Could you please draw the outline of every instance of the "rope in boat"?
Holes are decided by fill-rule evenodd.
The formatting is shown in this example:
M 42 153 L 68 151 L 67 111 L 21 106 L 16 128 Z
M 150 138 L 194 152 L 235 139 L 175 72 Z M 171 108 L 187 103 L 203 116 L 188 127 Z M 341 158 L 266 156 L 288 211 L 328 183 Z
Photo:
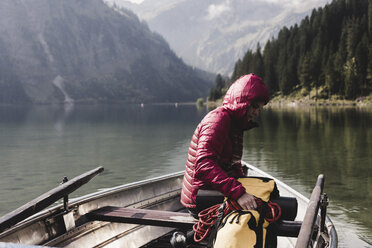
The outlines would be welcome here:
M 194 224 L 193 228 L 194 234 L 194 241 L 199 242 L 203 241 L 210 233 L 213 227 L 218 219 L 222 220 L 223 216 L 225 216 L 230 213 L 234 211 L 243 209 L 236 201 L 228 199 L 223 204 L 217 204 L 202 211 L 198 214 L 199 220 L 198 222 Z M 268 207 L 266 208 L 265 219 L 270 223 L 277 221 L 281 215 L 281 210 L 280 206 L 276 203 L 270 201 L 266 203 Z M 263 202 L 260 198 L 255 198 L 258 209 L 262 208 Z

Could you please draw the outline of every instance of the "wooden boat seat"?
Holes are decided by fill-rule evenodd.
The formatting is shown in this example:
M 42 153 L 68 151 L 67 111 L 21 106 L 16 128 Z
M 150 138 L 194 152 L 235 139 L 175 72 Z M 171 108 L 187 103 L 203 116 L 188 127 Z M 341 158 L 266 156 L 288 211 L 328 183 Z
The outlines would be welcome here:
M 176 212 L 168 211 L 145 209 L 128 208 L 120 207 L 107 206 L 88 213 L 86 216 L 90 221 L 103 221 L 121 223 L 134 224 L 158 226 L 171 227 L 186 230 L 190 230 L 197 220 L 191 217 L 189 213 Z M 276 227 L 278 236 L 297 237 L 301 227 L 302 221 L 289 221 L 283 220 L 278 222 Z
M 111 222 L 124 223 L 135 224 L 148 225 L 170 227 L 185 229 L 191 229 L 194 224 L 195 224 L 196 220 L 187 213 L 167 211 L 144 209 L 128 208 L 107 206 L 102 208 L 98 209 L 87 214 L 87 218 L 90 220 L 106 221 Z

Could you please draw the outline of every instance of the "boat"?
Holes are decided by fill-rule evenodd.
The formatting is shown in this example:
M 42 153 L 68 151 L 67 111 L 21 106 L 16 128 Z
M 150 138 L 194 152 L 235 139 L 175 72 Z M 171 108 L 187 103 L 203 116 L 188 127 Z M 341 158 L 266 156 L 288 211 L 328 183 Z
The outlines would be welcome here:
M 94 176 L 103 171 L 103 167 L 99 167 L 70 180 L 65 178 L 64 183 L 17 209 L 0 218 L 0 247 L 37 247 L 41 246 L 54 247 L 171 247 L 170 240 L 177 234 L 186 234 L 177 241 L 187 242 L 187 232 L 191 230 L 196 220 L 190 216 L 180 202 L 180 195 L 184 171 L 106 189 L 73 199 L 69 199 L 68 195 L 81 186 L 91 180 Z M 243 163 L 248 169 L 248 176 L 256 176 L 274 178 L 281 195 L 296 199 L 298 206 L 295 220 L 282 220 L 279 224 L 280 233 L 278 237 L 278 247 L 337 247 L 337 235 L 336 230 L 330 218 L 326 215 L 327 197 L 323 192 L 324 176 L 320 174 L 317 179 L 310 200 L 284 183 L 261 170 L 247 163 Z M 194 244 L 189 247 L 206 247 L 202 244 Z

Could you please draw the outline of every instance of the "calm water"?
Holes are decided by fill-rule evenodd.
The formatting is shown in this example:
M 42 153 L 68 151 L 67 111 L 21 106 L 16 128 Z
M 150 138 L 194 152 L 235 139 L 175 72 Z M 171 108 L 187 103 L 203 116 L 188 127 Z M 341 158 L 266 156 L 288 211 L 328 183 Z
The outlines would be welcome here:
M 15 107 L 0 107 L 0 216 L 58 185 L 64 176 L 73 177 L 100 165 L 105 166 L 105 172 L 75 192 L 72 196 L 81 195 L 117 185 L 181 170 L 183 169 L 190 138 L 197 124 L 207 112 L 192 105 L 156 105 L 106 106 L 57 106 L 53 107 L 41 106 L 27 108 Z M 309 197 L 318 174 L 323 173 L 326 177 L 325 191 L 330 197 L 329 213 L 336 225 L 340 241 L 340 247 L 369 247 L 372 242 L 372 176 L 371 172 L 372 158 L 372 110 L 351 108 L 308 108 L 306 109 L 265 109 L 259 120 L 261 127 L 247 132 L 244 139 L 244 160 L 257 166 L 287 183 L 300 192 Z

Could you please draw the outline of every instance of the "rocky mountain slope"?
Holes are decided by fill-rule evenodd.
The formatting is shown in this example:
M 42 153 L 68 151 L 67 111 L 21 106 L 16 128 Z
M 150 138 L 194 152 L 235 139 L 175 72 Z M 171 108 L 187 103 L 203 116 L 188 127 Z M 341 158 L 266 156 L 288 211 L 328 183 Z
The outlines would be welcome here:
M 198 97 L 207 95 L 213 80 L 207 79 L 204 73 L 188 66 L 171 50 L 165 40 L 159 35 L 154 33 L 131 12 L 110 8 L 101 0 L 1 0 L 0 8 L 0 103 L 44 103 L 100 101 L 107 102 L 144 102 L 195 101 Z
M 278 31 L 284 26 L 291 26 L 303 19 L 306 15 L 310 14 L 313 8 L 324 6 L 329 0 L 300 1 L 286 0 L 201 0 L 145 0 L 138 4 L 132 3 L 127 0 L 104 0 L 110 3 L 131 9 L 142 19 L 146 21 L 151 29 L 158 32 L 167 40 L 174 51 L 188 63 L 209 71 L 227 74 L 231 73 L 235 62 L 249 49 L 255 49 L 259 41 L 263 47 L 267 40 L 277 35 Z

